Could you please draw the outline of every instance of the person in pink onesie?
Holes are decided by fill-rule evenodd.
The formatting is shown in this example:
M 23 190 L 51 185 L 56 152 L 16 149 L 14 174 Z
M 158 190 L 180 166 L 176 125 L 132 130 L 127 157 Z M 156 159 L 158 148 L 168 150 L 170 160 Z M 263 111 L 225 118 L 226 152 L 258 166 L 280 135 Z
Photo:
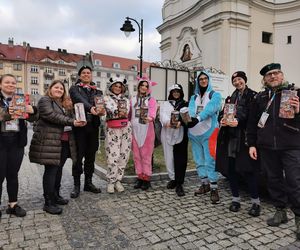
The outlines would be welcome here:
M 154 130 L 154 124 L 153 122 L 156 116 L 157 106 L 156 101 L 151 95 L 151 87 L 157 84 L 151 81 L 147 77 L 139 78 L 138 88 L 137 86 L 138 91 L 137 95 L 131 98 L 132 112 L 131 120 L 133 133 L 132 142 L 133 157 L 134 161 L 135 169 L 137 176 L 137 181 L 134 188 L 140 188 L 143 190 L 147 190 L 150 186 L 150 178 L 152 174 L 152 156 L 154 148 L 155 133 Z

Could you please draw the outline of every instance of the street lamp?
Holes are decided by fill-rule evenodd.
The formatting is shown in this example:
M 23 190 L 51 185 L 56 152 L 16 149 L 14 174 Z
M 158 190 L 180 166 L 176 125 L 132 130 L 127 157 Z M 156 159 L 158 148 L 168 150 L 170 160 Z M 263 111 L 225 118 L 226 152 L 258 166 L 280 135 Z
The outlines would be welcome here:
M 120 27 L 120 30 L 124 32 L 126 37 L 127 37 L 131 34 L 130 33 L 135 31 L 135 30 L 132 25 L 130 20 L 134 21 L 138 26 L 139 30 L 139 34 L 140 52 L 140 56 L 138 57 L 140 60 L 140 77 L 142 77 L 142 73 L 143 55 L 143 20 L 142 18 L 140 23 L 134 19 L 129 17 L 126 17 L 126 19 L 121 29 Z

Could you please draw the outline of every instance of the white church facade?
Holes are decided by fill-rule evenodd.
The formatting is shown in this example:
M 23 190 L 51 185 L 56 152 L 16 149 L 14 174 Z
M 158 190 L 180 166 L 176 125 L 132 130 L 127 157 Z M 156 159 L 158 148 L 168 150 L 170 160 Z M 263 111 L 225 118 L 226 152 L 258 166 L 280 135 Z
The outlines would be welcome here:
M 220 70 L 229 76 L 238 69 L 247 72 L 250 86 L 258 91 L 261 86 L 261 77 L 258 72 L 266 64 L 273 62 L 280 62 L 287 80 L 300 86 L 299 74 L 300 70 L 300 0 L 194 0 L 165 0 L 162 11 L 163 22 L 157 29 L 161 36 L 161 61 L 172 60 L 190 68 L 199 67 L 212 67 Z

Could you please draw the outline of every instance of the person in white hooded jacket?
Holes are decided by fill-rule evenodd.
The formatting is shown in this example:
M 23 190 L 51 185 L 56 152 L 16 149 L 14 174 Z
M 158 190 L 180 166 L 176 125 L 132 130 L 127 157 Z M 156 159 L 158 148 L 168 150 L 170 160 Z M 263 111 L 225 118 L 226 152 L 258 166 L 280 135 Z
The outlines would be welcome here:
M 181 84 L 174 84 L 169 88 L 169 92 L 168 101 L 162 102 L 160 109 L 160 121 L 162 124 L 161 138 L 164 154 L 165 162 L 168 173 L 170 180 L 167 185 L 167 188 L 170 189 L 176 188 L 176 194 L 179 196 L 184 196 L 185 194 L 182 185 L 184 182 L 185 174 L 187 166 L 187 161 L 188 155 L 187 148 L 188 144 L 187 125 L 183 123 L 180 117 L 179 112 L 180 109 L 189 105 L 184 99 L 184 95 Z

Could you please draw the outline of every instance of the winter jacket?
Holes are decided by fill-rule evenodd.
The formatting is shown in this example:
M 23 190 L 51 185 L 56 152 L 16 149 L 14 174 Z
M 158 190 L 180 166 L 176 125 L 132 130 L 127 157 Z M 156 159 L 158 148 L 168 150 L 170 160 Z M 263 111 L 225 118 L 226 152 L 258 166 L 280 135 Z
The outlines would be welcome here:
M 249 109 L 250 105 L 254 98 L 257 93 L 247 87 L 239 98 L 239 91 L 235 90 L 231 96 L 226 99 L 225 103 L 229 103 L 236 104 L 236 113 L 235 117 L 238 121 L 238 127 L 232 127 L 226 126 L 221 128 L 219 132 L 217 142 L 216 165 L 216 170 L 226 176 L 228 175 L 229 157 L 232 157 L 236 159 L 236 170 L 240 173 L 250 172 L 259 166 L 257 166 L 256 161 L 252 160 L 249 155 L 249 148 L 246 141 L 246 129 L 249 113 Z M 219 122 L 223 117 L 223 109 L 219 116 Z
M 81 85 L 83 84 L 78 83 L 70 88 L 69 93 L 72 100 L 73 104 L 78 103 L 83 103 L 84 105 L 85 110 L 86 114 L 87 122 L 92 124 L 96 128 L 100 126 L 100 120 L 99 116 L 91 115 L 90 111 L 93 106 L 95 106 L 95 102 L 94 100 L 95 96 L 101 96 L 103 95 L 102 91 L 99 90 L 95 88 L 86 88 Z
M 261 92 L 256 96 L 252 105 L 251 104 L 250 113 L 247 129 L 247 137 L 249 146 L 257 146 L 258 148 L 262 148 L 274 150 L 300 149 L 300 114 L 296 114 L 295 118 L 291 119 L 279 118 L 279 110 L 281 95 L 283 89 L 293 89 L 293 85 L 287 85 L 286 88 L 283 84 L 282 88 L 275 91 L 275 97 L 267 111 L 269 116 L 265 124 L 264 128 L 259 128 L 257 125 L 260 118 L 262 114 L 265 110 L 274 93 L 273 93 L 271 89 L 267 89 Z M 297 94 L 300 98 L 300 90 L 298 89 Z
M 73 126 L 74 118 L 66 115 L 63 108 L 58 102 L 47 96 L 43 96 L 39 101 L 38 106 L 39 118 L 35 127 L 34 128 L 34 132 L 30 147 L 29 156 L 31 162 L 37 163 L 43 165 L 50 165 L 59 166 L 61 158 L 61 138 L 64 131 L 64 126 Z M 76 150 L 74 137 L 72 132 L 70 132 L 69 141 L 71 156 L 72 160 L 76 162 Z

